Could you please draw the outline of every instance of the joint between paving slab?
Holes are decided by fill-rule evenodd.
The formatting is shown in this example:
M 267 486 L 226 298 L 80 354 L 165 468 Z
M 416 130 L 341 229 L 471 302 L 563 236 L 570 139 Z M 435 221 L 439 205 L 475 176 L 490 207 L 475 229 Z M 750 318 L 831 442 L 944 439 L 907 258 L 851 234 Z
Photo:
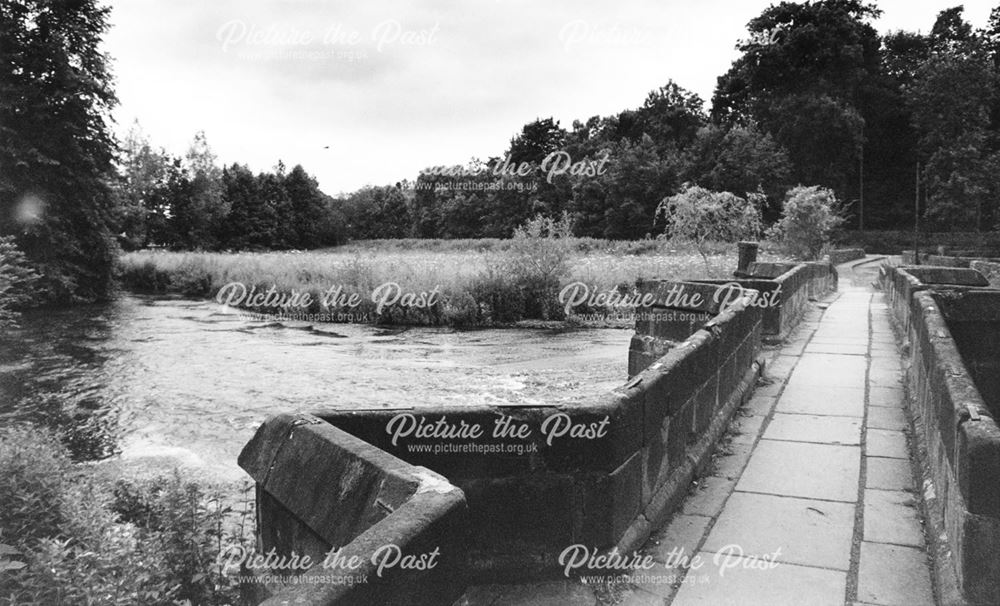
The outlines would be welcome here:
M 845 603 L 852 603 L 858 600 L 858 588 L 860 565 L 861 547 L 864 537 L 864 492 L 867 481 L 867 446 L 868 420 L 870 397 L 870 387 L 869 378 L 871 367 L 872 328 L 873 324 L 871 305 L 871 298 L 867 310 L 868 329 L 864 387 L 864 403 L 861 426 L 860 445 L 861 453 L 858 482 L 858 497 L 856 502 L 849 567 L 846 585 Z

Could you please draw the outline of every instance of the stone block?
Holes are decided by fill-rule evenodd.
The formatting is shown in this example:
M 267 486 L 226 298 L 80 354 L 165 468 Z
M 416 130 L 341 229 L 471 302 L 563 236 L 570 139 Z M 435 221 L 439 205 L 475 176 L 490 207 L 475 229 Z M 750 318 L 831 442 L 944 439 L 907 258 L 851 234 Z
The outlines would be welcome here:
M 993 419 L 983 415 L 979 420 L 968 420 L 959 428 L 956 460 L 958 465 L 956 473 L 960 487 L 970 513 L 1000 520 L 1000 430 Z M 995 547 L 1000 550 L 1000 542 Z
M 574 507 L 574 516 L 579 516 L 574 531 L 574 542 L 605 548 L 615 545 L 628 529 L 642 510 L 643 457 L 641 453 L 637 453 L 611 474 L 592 474 L 576 480 L 575 492 L 580 495 Z M 567 542 L 562 548 L 571 544 Z
M 562 474 L 537 474 L 539 475 L 505 478 L 486 478 L 461 480 L 457 482 L 465 494 L 469 506 L 472 543 L 493 553 L 529 554 L 550 548 L 556 552 L 575 542 L 573 512 L 580 501 L 574 497 L 576 481 L 573 476 Z M 594 519 L 601 519 L 599 513 Z

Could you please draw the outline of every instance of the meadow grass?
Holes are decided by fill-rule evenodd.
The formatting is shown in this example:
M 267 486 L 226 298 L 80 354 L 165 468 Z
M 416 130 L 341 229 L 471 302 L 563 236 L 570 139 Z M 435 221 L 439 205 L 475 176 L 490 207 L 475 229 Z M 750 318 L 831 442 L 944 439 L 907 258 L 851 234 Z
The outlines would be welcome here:
M 708 247 L 707 264 L 693 247 L 660 240 L 621 242 L 574 238 L 561 240 L 544 239 L 530 242 L 511 240 L 373 240 L 320 251 L 248 253 L 141 251 L 124 254 L 119 261 L 121 282 L 129 290 L 151 293 L 174 293 L 197 297 L 215 297 L 227 284 L 238 283 L 257 292 L 310 293 L 311 304 L 293 309 L 288 305 L 237 305 L 265 313 L 307 313 L 319 318 L 345 308 L 321 303 L 329 289 L 339 287 L 341 296 L 357 295 L 360 302 L 353 311 L 364 314 L 370 322 L 403 324 L 471 326 L 505 325 L 523 320 L 562 320 L 566 318 L 558 296 L 562 286 L 581 281 L 594 292 L 631 292 L 638 278 L 688 279 L 729 277 L 736 266 L 736 252 L 733 244 L 713 244 Z M 388 287 L 386 294 L 401 293 L 428 294 L 437 292 L 432 305 L 421 307 L 396 305 L 379 308 L 370 295 L 386 283 L 398 284 L 398 291 Z M 773 252 L 764 250 L 761 259 L 776 258 Z M 582 307 L 574 311 L 585 313 L 597 311 Z

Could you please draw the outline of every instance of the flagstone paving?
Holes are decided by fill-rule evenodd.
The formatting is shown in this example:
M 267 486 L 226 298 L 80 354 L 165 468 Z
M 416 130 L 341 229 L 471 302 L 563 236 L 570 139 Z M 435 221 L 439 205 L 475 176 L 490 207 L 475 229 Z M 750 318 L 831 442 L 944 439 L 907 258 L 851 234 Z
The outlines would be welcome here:
M 858 604 L 932 606 L 935 602 L 908 440 L 909 424 L 905 413 L 901 361 L 883 295 L 869 287 L 870 276 L 841 266 L 841 291 L 817 321 L 807 317 L 794 339 L 806 334 L 804 347 L 771 352 L 771 365 L 779 371 L 767 397 L 756 396 L 745 411 L 765 418 L 747 464 L 728 496 L 720 495 L 730 484 L 714 485 L 712 498 L 723 503 L 709 524 L 698 553 L 704 557 L 701 568 L 691 568 L 673 592 L 657 603 L 635 598 L 635 604 L 781 605 Z
M 837 267 L 842 280 L 835 299 L 808 312 L 784 345 L 766 352 L 766 375 L 772 382 L 759 386 L 747 406 L 738 412 L 722 455 L 665 527 L 655 532 L 644 549 L 659 562 L 670 562 L 672 550 L 682 549 L 687 566 L 659 569 L 661 577 L 609 590 L 566 581 L 496 589 L 479 603 L 497 605 L 620 604 L 624 606 L 869 605 L 931 606 L 936 605 L 920 507 L 920 495 L 916 493 L 902 380 L 902 365 L 883 295 L 871 289 L 873 258 Z

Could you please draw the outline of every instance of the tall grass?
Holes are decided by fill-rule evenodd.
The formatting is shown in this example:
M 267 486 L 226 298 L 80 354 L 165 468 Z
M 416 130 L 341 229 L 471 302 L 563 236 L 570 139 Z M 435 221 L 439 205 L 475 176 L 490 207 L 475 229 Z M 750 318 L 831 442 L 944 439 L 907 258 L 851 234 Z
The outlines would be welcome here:
M 565 318 L 558 297 L 560 288 L 572 282 L 583 282 L 594 291 L 629 291 L 638 278 L 676 279 L 729 276 L 737 263 L 733 244 L 707 245 L 709 276 L 696 249 L 658 240 L 619 242 L 588 239 L 515 238 L 507 240 L 399 240 L 365 241 L 334 249 L 308 252 L 222 253 L 147 251 L 131 252 L 120 257 L 120 276 L 126 288 L 140 292 L 181 294 L 196 297 L 215 297 L 225 285 L 236 282 L 263 292 L 272 287 L 279 293 L 310 293 L 313 304 L 297 312 L 316 314 L 335 311 L 319 302 L 331 287 L 339 287 L 343 295 L 356 294 L 362 301 L 355 311 L 365 314 L 372 322 L 423 325 L 483 326 L 507 324 L 521 320 L 560 320 Z M 375 288 L 389 282 L 398 284 L 402 292 L 428 293 L 437 289 L 435 304 L 428 308 L 405 308 L 397 305 L 378 310 L 370 295 Z M 291 312 L 286 308 L 273 307 L 254 311 Z M 586 313 L 596 311 L 581 307 L 575 311 Z

